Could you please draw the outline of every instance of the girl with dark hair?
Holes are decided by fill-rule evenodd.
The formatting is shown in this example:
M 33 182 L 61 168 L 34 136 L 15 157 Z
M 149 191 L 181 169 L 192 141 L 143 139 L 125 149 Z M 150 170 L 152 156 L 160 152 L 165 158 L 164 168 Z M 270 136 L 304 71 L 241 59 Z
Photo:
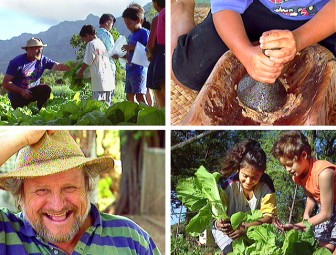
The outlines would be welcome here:
M 260 146 L 260 143 L 252 139 L 248 139 L 235 145 L 225 156 L 223 166 L 221 171 L 223 175 L 219 181 L 221 197 L 224 203 L 228 205 L 228 217 L 237 212 L 245 212 L 253 210 L 260 210 L 263 215 L 263 217 L 257 221 L 248 223 L 242 223 L 237 229 L 233 230 L 230 221 L 216 221 L 212 232 L 216 242 L 222 251 L 222 254 L 227 254 L 232 251 L 232 241 L 237 238 L 246 234 L 247 230 L 250 226 L 254 226 L 272 222 L 273 217 L 277 214 L 275 192 L 273 183 L 270 177 L 265 173 L 266 167 L 266 154 Z M 224 177 L 230 175 L 228 178 Z

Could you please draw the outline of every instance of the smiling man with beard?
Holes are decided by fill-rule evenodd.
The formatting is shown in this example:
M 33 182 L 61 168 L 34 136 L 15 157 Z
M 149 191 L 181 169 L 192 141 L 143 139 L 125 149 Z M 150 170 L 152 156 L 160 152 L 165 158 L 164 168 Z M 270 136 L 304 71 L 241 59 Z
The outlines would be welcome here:
M 38 109 L 42 108 L 50 97 L 51 89 L 47 84 L 40 84 L 40 79 L 45 69 L 57 71 L 66 71 L 70 69 L 68 66 L 57 62 L 43 55 L 42 56 L 43 49 L 48 44 L 44 44 L 41 39 L 33 37 L 27 41 L 26 45 L 21 47 L 22 49 L 26 50 L 26 54 L 21 54 L 10 61 L 2 85 L 8 92 L 8 96 L 14 109 L 25 106 L 32 102 L 37 102 Z
M 114 167 L 114 160 L 110 157 L 103 157 L 92 159 L 86 158 L 77 144 L 67 131 L 46 132 L 41 130 L 30 130 L 13 133 L 7 133 L 0 137 L 0 141 L 4 146 L 3 151 L 0 155 L 0 166 L 4 163 L 8 158 L 19 150 L 15 169 L 7 173 L 0 174 L 0 187 L 11 192 L 22 210 L 22 213 L 14 214 L 6 209 L 0 209 L 0 254 L 55 254 L 59 255 L 72 254 L 105 254 L 124 255 L 128 254 L 151 255 L 157 255 L 161 254 L 151 237 L 139 226 L 132 221 L 124 217 L 100 213 L 94 204 L 90 204 L 90 195 L 94 188 L 94 178 L 103 172 Z

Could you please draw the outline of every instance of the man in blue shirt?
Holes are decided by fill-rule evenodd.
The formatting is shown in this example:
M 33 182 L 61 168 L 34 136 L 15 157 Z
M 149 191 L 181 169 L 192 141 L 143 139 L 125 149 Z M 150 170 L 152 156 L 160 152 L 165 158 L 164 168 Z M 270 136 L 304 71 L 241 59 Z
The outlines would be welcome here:
M 14 109 L 28 105 L 29 103 L 37 101 L 38 108 L 41 109 L 50 97 L 51 89 L 47 84 L 40 84 L 40 79 L 45 69 L 60 71 L 65 71 L 70 70 L 68 66 L 61 64 L 42 55 L 43 48 L 48 45 L 43 43 L 41 39 L 33 37 L 27 41 L 27 44 L 21 48 L 26 50 L 26 53 L 18 56 L 11 60 L 8 66 L 3 82 L 3 86 L 8 92 L 8 96 Z

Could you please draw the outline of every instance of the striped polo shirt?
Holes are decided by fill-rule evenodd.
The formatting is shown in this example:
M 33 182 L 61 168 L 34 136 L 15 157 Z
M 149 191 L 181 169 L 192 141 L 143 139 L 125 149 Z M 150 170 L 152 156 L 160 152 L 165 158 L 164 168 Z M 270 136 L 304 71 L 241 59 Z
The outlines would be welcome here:
M 100 213 L 95 205 L 91 205 L 91 215 L 94 222 L 93 226 L 89 227 L 74 248 L 73 255 L 83 254 L 92 255 L 132 255 L 160 255 L 161 253 L 148 233 L 135 223 L 129 219 L 125 217 Z M 0 211 L 0 255 L 12 255 L 39 254 L 47 255 L 51 254 L 60 255 L 66 255 L 65 252 L 51 244 L 46 242 L 40 238 L 30 224 L 24 218 L 22 213 L 14 214 L 7 209 L 3 208 Z

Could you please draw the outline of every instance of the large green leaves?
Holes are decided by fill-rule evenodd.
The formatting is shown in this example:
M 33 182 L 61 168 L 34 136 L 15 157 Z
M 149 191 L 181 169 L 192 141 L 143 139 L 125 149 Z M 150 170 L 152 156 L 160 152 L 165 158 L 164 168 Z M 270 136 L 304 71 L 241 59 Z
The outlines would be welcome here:
M 234 241 L 233 245 L 234 251 L 228 255 L 291 255 L 295 254 L 306 255 L 331 255 L 331 252 L 325 248 L 320 248 L 318 245 L 318 241 L 314 238 L 313 225 L 305 221 L 306 231 L 292 230 L 285 232 L 280 232 L 274 225 L 268 224 L 261 224 L 263 225 L 249 227 L 247 233 L 248 238 L 253 241 L 253 244 L 248 246 L 243 240 Z
M 35 102 L 27 106 L 13 110 L 6 96 L 0 96 L 0 106 L 3 106 L 0 115 L 0 125 L 49 125 L 134 125 L 163 125 L 165 124 L 164 115 L 164 110 L 128 101 L 117 103 L 109 107 L 107 103 L 91 99 L 85 100 L 80 100 L 78 92 L 72 99 L 68 99 L 57 97 L 50 99 L 47 106 L 39 111 Z M 150 112 L 147 116 L 146 112 Z
M 192 218 L 186 227 L 186 231 L 191 235 L 193 236 L 197 236 L 204 231 L 207 227 L 211 225 L 211 218 L 212 220 L 211 211 L 211 206 L 208 202 L 205 206 L 200 209 L 197 215 Z
M 194 212 L 199 210 L 207 204 L 207 200 L 203 195 L 200 188 L 197 185 L 194 177 L 190 177 L 192 178 L 184 179 L 180 180 L 178 184 L 176 189 L 178 196 L 181 201 L 190 211 Z M 211 214 L 211 209 L 210 212 Z
M 180 180 L 177 185 L 176 189 L 178 197 L 187 208 L 192 212 L 198 212 L 197 215 L 192 218 L 186 228 L 188 233 L 194 236 L 198 235 L 203 232 L 206 228 L 211 222 L 212 218 L 218 219 L 228 219 L 227 212 L 227 206 L 222 203 L 217 185 L 219 174 L 217 173 L 212 174 L 207 171 L 202 165 L 196 172 L 194 177 L 189 178 Z

